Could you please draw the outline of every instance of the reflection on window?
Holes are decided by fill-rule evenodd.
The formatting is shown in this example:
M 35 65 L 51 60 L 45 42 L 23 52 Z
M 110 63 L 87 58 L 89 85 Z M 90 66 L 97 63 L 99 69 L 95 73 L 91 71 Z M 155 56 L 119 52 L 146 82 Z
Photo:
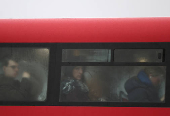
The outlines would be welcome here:
M 115 49 L 114 52 L 114 61 L 117 62 L 162 62 L 163 60 L 163 49 Z
M 164 66 L 63 66 L 62 69 L 60 92 L 60 102 L 155 102 L 153 103 L 160 102 L 164 102 L 165 100 L 165 77 L 166 67 Z
M 111 50 L 107 49 L 63 49 L 62 52 L 62 62 L 110 62 L 111 58 Z
M 47 87 L 48 64 L 49 60 L 49 49 L 45 48 L 27 48 L 23 47 L 25 48 L 0 48 L 0 97 L 0 101 L 43 101 L 46 99 Z

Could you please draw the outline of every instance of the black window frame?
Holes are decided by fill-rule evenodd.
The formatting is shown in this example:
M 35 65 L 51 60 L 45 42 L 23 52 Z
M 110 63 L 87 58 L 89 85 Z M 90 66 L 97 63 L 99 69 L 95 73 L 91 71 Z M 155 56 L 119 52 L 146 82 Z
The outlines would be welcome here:
M 48 48 L 50 52 L 49 57 L 49 69 L 48 80 L 47 97 L 45 101 L 26 102 L 20 101 L 0 101 L 0 105 L 23 106 L 97 106 L 118 107 L 169 107 L 170 105 L 170 100 L 168 99 L 170 96 L 170 78 L 168 78 L 170 75 L 170 42 L 135 42 L 131 43 L 0 43 L 0 48 L 3 47 L 19 47 Z M 163 103 L 156 103 L 130 102 L 59 102 L 60 90 L 61 68 L 63 66 L 166 66 L 166 81 L 165 102 Z M 113 53 L 114 49 L 163 49 L 164 51 L 164 62 L 114 62 L 114 60 Z M 111 62 L 62 62 L 62 49 L 111 49 Z

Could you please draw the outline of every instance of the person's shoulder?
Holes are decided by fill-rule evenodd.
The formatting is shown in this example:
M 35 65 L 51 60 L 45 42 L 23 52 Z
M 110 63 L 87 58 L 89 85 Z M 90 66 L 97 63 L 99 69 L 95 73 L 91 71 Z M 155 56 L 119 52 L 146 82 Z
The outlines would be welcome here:
M 124 86 L 126 91 L 128 92 L 126 93 L 129 93 L 135 89 L 145 89 L 146 87 L 146 85 L 140 82 L 140 81 L 136 76 L 134 77 L 133 77 L 129 79 L 126 81 Z
M 60 83 L 65 84 L 68 83 L 66 84 L 71 84 L 75 83 L 75 80 L 69 77 L 65 78 L 67 79 L 61 80 L 63 81 Z
M 141 82 L 139 78 L 136 76 L 129 78 L 125 83 L 125 85 L 138 85 L 139 87 L 139 85 L 143 87 L 144 87 L 145 84 Z
M 138 76 L 136 76 L 129 78 L 125 83 L 125 85 L 131 85 L 135 83 L 139 83 L 139 81 L 137 77 Z
M 0 79 L 3 79 L 4 77 L 4 75 L 2 74 L 0 74 Z
M 62 92 L 66 94 L 74 90 L 75 88 L 75 80 L 70 78 L 66 78 L 68 79 L 63 80 L 61 84 L 60 88 L 62 91 Z
M 2 74 L 0 76 L 0 84 L 6 84 L 11 82 L 11 79 L 10 79 L 6 77 Z
M 4 82 L 4 77 L 1 73 L 0 78 L 0 84 L 1 86 Z

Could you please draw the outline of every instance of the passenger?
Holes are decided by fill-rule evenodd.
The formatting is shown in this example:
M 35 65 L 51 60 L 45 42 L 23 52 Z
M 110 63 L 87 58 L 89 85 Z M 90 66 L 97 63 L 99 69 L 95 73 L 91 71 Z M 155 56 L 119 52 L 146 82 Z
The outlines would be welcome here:
M 30 95 L 31 91 L 33 91 L 32 86 L 34 82 L 32 81 L 30 81 L 30 74 L 27 72 L 23 72 L 22 76 L 22 80 L 21 82 L 15 79 L 18 75 L 19 69 L 19 65 L 16 59 L 12 58 L 6 58 L 3 62 L 3 74 L 0 75 L 0 101 L 27 101 L 31 99 L 32 99 Z
M 84 72 L 84 67 L 80 66 L 70 66 L 68 67 L 67 68 L 65 74 L 66 78 L 61 84 L 60 88 L 61 92 L 60 99 L 61 101 L 74 102 L 85 102 L 89 101 L 88 93 L 89 91 L 87 86 L 85 85 L 84 80 L 83 74 Z
M 140 71 L 136 77 L 133 77 L 126 81 L 125 85 L 125 89 L 128 94 L 128 98 L 129 102 L 159 102 L 164 101 L 164 97 L 160 99 L 158 95 L 158 91 L 157 87 L 159 86 L 161 81 L 163 78 L 164 72 L 162 68 L 160 67 L 146 67 L 144 70 Z

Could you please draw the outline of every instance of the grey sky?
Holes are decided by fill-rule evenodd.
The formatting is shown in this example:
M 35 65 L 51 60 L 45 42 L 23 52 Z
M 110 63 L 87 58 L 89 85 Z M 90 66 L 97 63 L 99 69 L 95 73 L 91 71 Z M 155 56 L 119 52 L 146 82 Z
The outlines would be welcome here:
M 170 0 L 0 0 L 0 18 L 102 18 L 121 17 L 166 17 L 170 16 Z

